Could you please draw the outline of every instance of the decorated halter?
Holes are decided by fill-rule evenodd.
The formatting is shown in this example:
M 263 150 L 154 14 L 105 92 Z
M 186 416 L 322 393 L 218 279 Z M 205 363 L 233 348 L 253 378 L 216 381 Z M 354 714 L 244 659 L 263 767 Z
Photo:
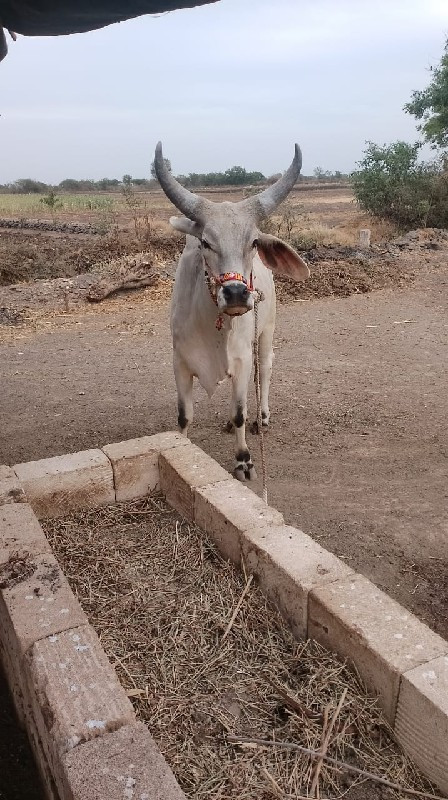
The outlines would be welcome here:
M 223 273 L 216 277 L 210 277 L 206 267 L 204 267 L 205 277 L 206 283 L 212 300 L 217 306 L 217 286 L 223 286 L 229 282 L 240 282 L 248 288 L 249 293 L 254 291 L 252 270 L 250 276 L 249 281 L 240 273 L 233 272 Z M 215 325 L 218 331 L 222 329 L 224 322 L 222 314 L 219 313 Z
M 239 272 L 224 272 L 216 277 L 210 277 L 206 266 L 204 266 L 205 281 L 215 306 L 218 305 L 216 286 L 223 286 L 227 283 L 243 283 L 251 293 L 255 290 L 251 271 L 249 281 Z M 222 314 L 218 314 L 215 325 L 218 331 L 220 331 L 225 322 Z

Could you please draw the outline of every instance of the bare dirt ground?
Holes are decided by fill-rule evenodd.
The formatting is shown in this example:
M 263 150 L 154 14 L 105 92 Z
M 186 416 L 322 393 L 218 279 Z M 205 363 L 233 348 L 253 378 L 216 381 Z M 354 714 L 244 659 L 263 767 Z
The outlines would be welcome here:
M 448 296 L 447 243 L 429 258 L 420 251 L 407 253 L 407 260 L 417 261 L 421 271 L 408 286 L 343 297 L 305 300 L 279 305 L 275 347 L 276 358 L 272 390 L 272 426 L 266 437 L 270 502 L 283 512 L 287 521 L 304 529 L 407 606 L 443 635 L 448 636 L 448 503 L 447 378 Z M 10 463 L 45 457 L 174 428 L 176 419 L 166 287 L 151 289 L 105 302 L 102 306 L 42 316 L 30 324 L 6 326 L 0 353 L 2 367 L 2 425 L 0 435 L 1 462 Z M 199 387 L 196 392 L 196 421 L 190 437 L 227 468 L 232 468 L 233 440 L 220 431 L 228 416 L 229 387 L 222 387 L 210 402 Z M 250 436 L 254 459 L 259 463 L 258 440 Z M 255 414 L 253 393 L 250 413 Z
M 447 432 L 448 242 L 441 233 L 424 232 L 397 245 L 385 242 L 386 226 L 369 222 L 355 208 L 347 188 L 298 193 L 294 199 L 307 213 L 298 220 L 320 236 L 319 246 L 308 249 L 312 278 L 298 288 L 278 281 L 279 304 L 271 403 L 272 426 L 266 437 L 270 502 L 281 510 L 288 522 L 301 527 L 408 607 L 442 634 L 448 637 L 448 436 Z M 84 295 L 92 281 L 99 254 L 105 258 L 139 249 L 115 230 L 109 238 L 2 229 L 0 233 L 0 268 L 5 272 L 13 262 L 15 274 L 40 276 L 71 275 L 72 279 L 41 280 L 0 287 L 0 355 L 1 395 L 0 462 L 11 464 L 175 428 L 175 396 L 168 320 L 170 280 L 163 280 L 155 287 L 109 299 L 97 306 L 86 305 Z M 223 386 L 210 402 L 198 386 L 192 439 L 229 469 L 232 465 L 233 440 L 219 430 L 227 420 L 230 387 Z M 160 194 L 151 198 L 151 211 L 163 225 L 156 235 L 150 226 L 156 261 L 170 274 L 178 242 L 169 236 L 164 222 L 171 210 Z M 375 244 L 368 258 L 353 247 L 359 227 L 371 227 Z M 256 463 L 260 462 L 258 439 L 248 435 Z M 128 212 L 123 213 L 120 224 L 134 226 Z M 250 414 L 255 415 L 253 391 Z M 26 268 L 25 258 L 37 261 Z

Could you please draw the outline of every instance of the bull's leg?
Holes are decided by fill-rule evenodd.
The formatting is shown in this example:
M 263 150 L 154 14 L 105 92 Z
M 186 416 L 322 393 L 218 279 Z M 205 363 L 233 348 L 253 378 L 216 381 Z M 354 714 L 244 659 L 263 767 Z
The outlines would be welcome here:
M 178 400 L 178 425 L 180 433 L 186 436 L 188 435 L 188 428 L 193 420 L 193 376 L 183 360 L 174 352 L 173 364 Z
M 248 388 L 252 366 L 250 355 L 246 360 L 238 360 L 232 381 L 232 396 L 231 419 L 235 429 L 236 443 L 235 466 L 234 474 L 237 479 L 242 481 L 256 478 L 256 473 L 246 441 L 245 431 L 245 427 L 247 415 L 247 400 Z

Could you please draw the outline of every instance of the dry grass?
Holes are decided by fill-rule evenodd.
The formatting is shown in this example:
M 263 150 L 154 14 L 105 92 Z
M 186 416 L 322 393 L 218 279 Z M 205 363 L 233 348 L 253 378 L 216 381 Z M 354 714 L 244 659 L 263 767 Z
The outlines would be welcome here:
M 351 246 L 355 245 L 358 234 L 358 230 L 350 232 L 341 228 L 335 227 L 331 227 L 322 223 L 316 223 L 311 225 L 303 227 L 300 232 L 300 236 L 305 242 L 309 242 L 311 246 L 332 245 Z
M 371 230 L 371 239 L 372 243 L 385 242 L 395 239 L 400 233 L 396 225 L 386 220 L 382 220 L 371 216 L 363 212 L 357 211 L 355 206 L 351 216 L 347 219 L 341 222 L 337 229 L 340 233 L 352 238 L 352 243 L 357 245 L 359 237 L 359 230 L 367 228 Z
M 316 222 L 310 224 L 306 224 L 300 231 L 300 236 L 312 246 L 319 246 L 326 245 L 356 247 L 359 241 L 359 231 L 364 228 L 370 229 L 372 243 L 388 241 L 393 239 L 398 236 L 398 231 L 396 227 L 386 221 L 376 220 L 363 214 L 355 215 L 350 221 L 332 226 L 324 223 Z
M 56 554 L 131 699 L 140 718 L 146 722 L 189 798 L 216 800 L 262 800 L 308 796 L 316 766 L 306 755 L 252 745 L 237 745 L 226 742 L 226 734 L 284 740 L 320 749 L 324 726 L 346 693 L 329 742 L 328 754 L 407 786 L 428 790 L 428 786 L 395 745 L 374 699 L 368 696 L 358 678 L 315 643 L 295 641 L 273 606 L 266 602 L 258 588 L 252 583 L 226 639 L 223 635 L 247 583 L 245 578 L 223 560 L 200 531 L 179 518 L 158 495 L 143 500 L 44 522 L 44 527 Z M 324 763 L 317 784 L 321 797 L 378 798 L 385 796 L 371 783 L 353 784 L 353 778 Z M 388 798 L 401 797 L 401 793 L 386 790 Z
M 397 227 L 385 221 L 379 220 L 359 210 L 354 201 L 353 195 L 335 190 L 327 192 L 290 196 L 279 208 L 276 214 L 268 219 L 263 225 L 267 232 L 275 234 L 300 249 L 308 249 L 324 245 L 357 247 L 360 229 L 367 228 L 371 229 L 371 239 L 372 243 L 393 239 L 398 233 Z

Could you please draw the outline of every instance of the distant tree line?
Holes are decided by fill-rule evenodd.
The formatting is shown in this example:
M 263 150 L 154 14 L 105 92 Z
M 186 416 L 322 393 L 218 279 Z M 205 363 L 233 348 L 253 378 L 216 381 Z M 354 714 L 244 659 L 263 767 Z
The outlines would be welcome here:
M 188 187 L 213 186 L 225 186 L 252 185 L 267 181 L 265 177 L 260 171 L 248 172 L 244 167 L 238 166 L 234 166 L 223 172 L 197 173 L 191 173 L 186 176 L 182 175 L 178 176 L 181 183 Z
M 66 178 L 56 185 L 44 183 L 40 181 L 29 178 L 22 178 L 10 183 L 4 185 L 0 184 L 0 193 L 25 194 L 44 194 L 52 191 L 57 192 L 73 193 L 82 192 L 109 192 L 120 191 L 124 185 L 127 185 L 126 177 L 130 178 L 130 184 L 137 187 L 148 188 L 154 188 L 156 184 L 153 180 L 132 178 L 129 176 L 123 176 L 123 180 L 106 178 L 96 181 L 92 179 L 83 179 L 79 180 L 71 178 Z
M 321 167 L 316 167 L 314 171 L 314 176 L 318 181 L 327 182 L 348 180 L 349 176 L 348 174 L 345 174 L 338 170 L 332 172 L 328 170 L 325 170 Z
M 146 191 L 157 188 L 158 184 L 153 163 L 151 169 L 152 178 L 137 178 L 125 173 L 121 180 L 114 178 L 103 178 L 99 180 L 66 178 L 56 185 L 46 183 L 29 178 L 21 178 L 11 183 L 0 184 L 0 193 L 21 194 L 72 193 L 107 192 L 116 192 L 131 188 L 141 191 Z M 178 181 L 189 188 L 231 186 L 249 186 L 274 182 L 280 177 L 280 173 L 267 177 L 259 171 L 247 171 L 244 167 L 234 166 L 223 172 L 197 173 L 176 176 Z M 339 171 L 331 172 L 318 167 L 314 171 L 314 180 L 326 182 L 331 181 L 340 181 L 347 177 Z M 300 180 L 313 180 L 313 177 L 300 176 Z M 171 170 L 171 165 L 166 158 L 167 167 Z

